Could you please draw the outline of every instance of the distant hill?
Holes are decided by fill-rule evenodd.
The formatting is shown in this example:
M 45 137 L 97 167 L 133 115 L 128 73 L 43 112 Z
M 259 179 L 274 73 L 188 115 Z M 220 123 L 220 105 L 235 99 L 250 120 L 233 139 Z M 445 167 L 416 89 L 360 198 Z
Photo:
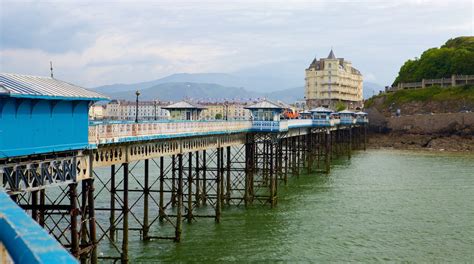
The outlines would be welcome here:
M 265 88 L 260 89 L 255 87 L 259 83 L 263 86 L 264 79 L 269 80 L 268 84 L 275 84 L 278 78 L 267 78 L 254 76 L 251 82 L 252 78 L 245 80 L 237 75 L 224 73 L 177 73 L 152 81 L 128 84 L 118 84 L 106 85 L 94 88 L 97 91 L 116 99 L 133 100 L 135 99 L 134 91 L 139 89 L 142 95 L 140 97 L 144 100 L 152 100 L 156 99 L 177 101 L 187 97 L 196 99 L 209 100 L 229 100 L 237 98 L 267 98 L 273 100 L 277 100 L 289 103 L 304 99 L 304 86 L 299 86 L 267 92 Z M 380 85 L 369 82 L 364 82 L 364 98 L 367 98 L 377 93 L 384 88 Z M 293 83 L 293 81 L 282 81 L 280 87 L 288 83 Z M 246 73 L 247 78 L 251 73 Z M 255 80 L 260 79 L 260 81 Z
M 282 101 L 288 103 L 293 103 L 298 100 L 303 100 L 304 98 L 304 88 L 305 87 L 301 86 L 300 87 L 290 88 L 282 90 L 266 93 L 263 96 L 271 100 L 280 101 Z
M 399 73 L 392 85 L 396 85 L 400 82 L 417 82 L 423 79 L 428 79 L 447 78 L 454 74 L 470 75 L 474 74 L 474 36 L 469 36 L 467 37 L 458 37 L 447 41 L 444 45 L 439 48 L 431 48 L 425 51 L 421 56 L 422 57 L 406 61 L 400 69 Z
M 245 86 L 242 80 L 238 77 L 230 74 L 222 73 L 197 73 L 193 74 L 185 73 L 177 73 L 179 74 L 174 74 L 155 80 L 144 82 L 129 84 L 116 84 L 100 86 L 92 89 L 102 93 L 109 94 L 120 92 L 142 90 L 155 86 L 159 84 L 170 83 L 182 83 L 186 82 L 199 83 L 211 83 L 220 85 L 225 86 L 244 87 Z
M 263 94 L 246 90 L 243 88 L 224 86 L 216 84 L 208 83 L 178 82 L 172 82 L 170 83 L 161 83 L 145 89 L 140 90 L 141 93 L 140 98 L 143 100 L 153 100 L 155 99 L 177 101 L 186 98 L 190 98 L 202 100 L 222 100 L 243 99 L 263 97 Z M 135 100 L 135 95 L 133 91 L 121 91 L 123 92 L 105 93 L 112 98 L 116 99 Z
M 267 98 L 271 100 L 277 100 L 289 103 L 304 99 L 304 87 L 302 86 L 264 93 L 258 92 L 240 87 L 226 86 L 214 83 L 178 82 L 161 83 L 162 79 L 160 81 L 139 83 L 135 84 L 119 85 L 114 87 L 104 86 L 97 90 L 115 99 L 134 100 L 135 96 L 134 91 L 139 87 L 148 87 L 144 89 L 139 89 L 141 93 L 140 99 L 145 100 L 153 100 L 155 99 L 177 101 L 186 98 L 191 98 L 205 100 L 228 100 L 237 99 L 260 98 Z M 376 83 L 364 82 L 364 98 L 368 98 L 374 94 L 378 94 L 378 91 L 384 88 Z M 174 76 L 165 80 L 176 80 L 180 78 Z M 203 79 L 208 79 L 209 75 Z

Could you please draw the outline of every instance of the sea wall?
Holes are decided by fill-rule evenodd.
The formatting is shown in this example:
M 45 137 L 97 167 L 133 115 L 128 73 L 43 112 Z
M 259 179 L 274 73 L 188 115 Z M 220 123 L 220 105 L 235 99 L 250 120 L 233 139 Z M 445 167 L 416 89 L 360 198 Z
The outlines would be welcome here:
M 474 133 L 474 112 L 468 113 L 448 113 L 426 114 L 410 115 L 386 118 L 386 129 L 393 132 L 403 132 L 415 134 L 468 134 Z

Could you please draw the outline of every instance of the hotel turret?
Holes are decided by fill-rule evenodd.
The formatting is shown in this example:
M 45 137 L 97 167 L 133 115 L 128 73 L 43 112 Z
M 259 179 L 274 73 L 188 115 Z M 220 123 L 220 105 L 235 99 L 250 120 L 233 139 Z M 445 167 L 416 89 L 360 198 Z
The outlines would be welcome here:
M 314 59 L 310 65 L 305 71 L 305 97 L 308 108 L 313 108 L 321 106 L 334 108 L 338 102 L 343 103 L 348 109 L 354 109 L 357 107 L 362 107 L 363 101 L 363 77 L 359 70 L 352 67 L 352 63 L 342 58 L 336 58 L 332 49 L 327 58 L 321 58 L 320 60 Z

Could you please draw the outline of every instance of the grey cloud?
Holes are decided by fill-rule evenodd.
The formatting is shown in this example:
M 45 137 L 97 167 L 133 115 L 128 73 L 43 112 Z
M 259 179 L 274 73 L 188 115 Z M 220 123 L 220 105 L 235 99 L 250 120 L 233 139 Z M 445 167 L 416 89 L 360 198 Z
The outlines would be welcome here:
M 304 68 L 315 55 L 326 56 L 330 47 L 334 46 L 336 55 L 351 60 L 359 70 L 375 75 L 376 81 L 382 84 L 391 83 L 403 61 L 418 55 L 426 48 L 440 45 L 448 39 L 460 35 L 472 35 L 472 3 L 468 1 L 458 1 L 454 4 L 447 4 L 442 1 L 367 1 L 277 1 L 267 2 L 245 1 L 219 3 L 215 1 L 162 1 L 65 3 L 59 2 L 20 4 L 2 3 L 1 34 L 1 49 L 39 49 L 49 53 L 62 54 L 72 51 L 80 54 L 94 45 L 99 37 L 110 34 L 126 36 L 132 40 L 130 45 L 165 45 L 171 47 L 204 47 L 186 58 L 169 59 L 168 51 L 162 50 L 149 56 L 141 57 L 136 53 L 124 53 L 117 57 L 94 54 L 93 59 L 86 61 L 78 71 L 90 72 L 92 68 L 102 67 L 110 69 L 101 76 L 93 76 L 86 82 L 115 82 L 113 78 L 119 78 L 123 81 L 132 80 L 138 76 L 120 72 L 124 67 L 140 69 L 142 78 L 150 80 L 168 72 L 156 72 L 161 70 L 183 72 L 195 65 L 206 65 L 206 69 L 215 72 L 225 71 L 262 72 L 273 69 L 278 76 L 278 71 L 288 79 L 297 80 L 302 76 Z M 214 50 L 220 50 L 213 58 L 198 55 L 210 53 Z

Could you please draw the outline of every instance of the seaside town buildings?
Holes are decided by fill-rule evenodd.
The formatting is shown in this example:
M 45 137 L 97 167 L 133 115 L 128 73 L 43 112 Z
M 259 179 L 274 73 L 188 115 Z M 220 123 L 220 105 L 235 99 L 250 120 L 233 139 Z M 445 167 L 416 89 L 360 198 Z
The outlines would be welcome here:
M 253 101 L 244 102 L 238 101 L 227 101 L 223 102 L 215 101 L 206 101 L 194 102 L 187 100 L 170 104 L 170 102 L 152 101 L 139 101 L 138 112 L 138 119 L 143 120 L 184 119 L 193 120 L 203 119 L 208 120 L 247 120 L 251 119 L 251 113 L 245 107 L 255 102 Z M 90 108 L 89 113 L 90 118 L 94 120 L 108 119 L 111 120 L 134 120 L 136 116 L 136 102 L 132 101 L 113 100 L 104 105 L 94 105 Z M 198 107 L 193 112 L 193 106 Z
M 134 120 L 136 116 L 136 112 L 137 108 L 135 102 L 120 100 L 113 100 L 105 105 L 95 105 L 90 108 L 89 114 L 90 118 L 95 120 L 99 119 L 122 120 Z M 154 101 L 139 101 L 138 106 L 138 118 L 141 120 L 154 120 L 169 119 L 169 112 L 162 107 L 167 104 L 166 102 Z
M 358 107 L 362 107 L 363 101 L 363 77 L 361 73 L 353 67 L 351 62 L 341 58 L 337 58 L 334 54 L 332 48 L 327 58 L 321 58 L 320 60 L 314 59 L 310 65 L 305 71 L 305 97 L 308 109 L 322 106 L 334 108 L 339 103 L 343 103 L 348 109 L 354 109 Z
M 224 119 L 231 120 L 248 120 L 251 118 L 251 114 L 249 110 L 244 108 L 252 102 L 234 102 L 201 102 L 201 104 L 207 108 L 202 111 L 202 118 L 208 120 Z

